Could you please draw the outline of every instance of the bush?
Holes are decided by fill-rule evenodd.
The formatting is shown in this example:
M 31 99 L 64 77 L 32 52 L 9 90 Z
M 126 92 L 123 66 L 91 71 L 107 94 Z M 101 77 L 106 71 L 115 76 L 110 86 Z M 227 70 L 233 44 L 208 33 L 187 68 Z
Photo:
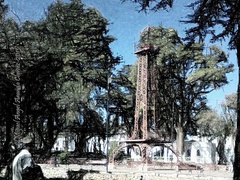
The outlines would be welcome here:
M 59 159 L 61 164 L 68 164 L 69 157 L 69 153 L 65 151 L 65 152 L 60 153 L 59 155 Z
M 113 159 L 114 150 L 116 150 L 118 146 L 118 142 L 116 141 L 112 141 L 114 142 L 110 142 L 110 146 L 109 155 L 110 159 Z

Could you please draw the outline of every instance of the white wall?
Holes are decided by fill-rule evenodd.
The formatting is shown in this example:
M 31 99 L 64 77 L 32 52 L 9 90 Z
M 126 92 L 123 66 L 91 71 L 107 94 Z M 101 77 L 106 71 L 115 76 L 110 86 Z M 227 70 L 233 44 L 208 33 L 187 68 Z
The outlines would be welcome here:
M 66 141 L 65 137 L 58 137 L 52 149 L 52 151 L 56 151 L 56 150 L 60 151 L 64 151 L 66 148 L 65 149 L 66 145 Z M 75 150 L 75 141 L 73 140 L 68 139 L 68 151 L 71 152 Z
M 193 162 L 203 164 L 210 164 L 215 163 L 216 158 L 215 157 L 216 148 L 214 146 L 211 142 L 193 142 L 191 148 L 191 162 Z

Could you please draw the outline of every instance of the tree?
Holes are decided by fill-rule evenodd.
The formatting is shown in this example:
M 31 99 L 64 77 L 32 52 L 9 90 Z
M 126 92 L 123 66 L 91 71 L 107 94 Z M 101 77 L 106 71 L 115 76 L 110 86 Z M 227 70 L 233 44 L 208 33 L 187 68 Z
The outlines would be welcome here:
M 200 112 L 197 117 L 198 121 L 197 120 L 198 129 L 198 133 L 200 136 L 204 136 L 209 138 L 209 140 L 212 140 L 217 137 L 222 133 L 224 128 L 223 126 L 224 120 L 223 122 L 221 118 L 216 111 L 212 110 L 206 110 L 201 112 Z
M 222 0 L 218 1 L 210 0 L 197 0 L 192 2 L 189 6 L 193 12 L 187 16 L 188 20 L 184 22 L 197 26 L 187 29 L 187 39 L 192 43 L 198 36 L 198 40 L 201 41 L 208 35 L 210 35 L 212 42 L 219 41 L 223 40 L 223 41 L 227 40 L 229 45 L 229 49 L 236 49 L 237 53 L 237 57 L 238 65 L 240 64 L 240 21 L 239 23 L 240 15 L 239 11 L 240 7 L 240 0 L 232 1 L 228 1 Z M 238 102 L 237 113 L 237 131 L 235 151 L 234 174 L 234 180 L 240 179 L 240 173 L 238 170 L 240 167 L 240 146 L 238 142 L 240 141 L 240 93 L 240 83 L 238 83 L 238 94 L 237 98 Z M 149 8 L 152 10 L 158 11 L 156 10 L 171 8 L 173 4 L 173 0 L 161 0 L 157 1 L 151 0 L 128 0 L 140 4 L 142 10 L 147 10 L 151 5 L 155 8 Z M 240 74 L 237 78 L 240 79 Z
M 0 50 L 0 89 L 1 93 L 0 100 L 1 98 L 0 106 L 2 110 L 0 114 L 1 136 L 1 165 L 6 165 L 4 164 L 11 163 L 9 161 L 14 153 L 13 149 L 11 149 L 13 135 L 12 128 L 14 124 L 14 120 L 18 121 L 19 115 L 14 119 L 13 115 L 17 115 L 17 108 L 19 104 L 15 104 L 20 100 L 15 98 L 17 93 L 16 88 L 18 82 L 18 78 L 16 72 L 16 66 L 17 62 L 16 53 L 17 49 L 19 46 L 16 40 L 19 36 L 18 32 L 19 28 L 15 21 L 11 19 L 6 19 L 7 12 L 8 8 L 4 5 L 2 0 L 0 2 Z
M 51 48 L 54 44 L 54 48 L 48 50 L 54 54 L 62 54 L 62 58 L 63 68 L 58 72 L 57 77 L 59 86 L 56 89 L 52 95 L 56 99 L 58 99 L 58 107 L 65 110 L 66 115 L 65 129 L 76 134 L 77 143 L 80 143 L 77 150 L 84 153 L 86 150 L 83 145 L 88 139 L 94 136 L 104 137 L 104 129 L 101 109 L 106 109 L 106 102 L 102 101 L 99 105 L 98 101 L 106 92 L 108 78 L 112 73 L 116 65 L 120 63 L 119 57 L 113 57 L 109 44 L 114 41 L 113 37 L 108 35 L 108 29 L 107 31 L 108 22 L 96 9 L 88 8 L 86 10 L 81 2 L 77 0 L 74 0 L 69 3 L 64 3 L 59 1 L 49 7 L 47 14 L 46 20 L 41 23 L 46 34 L 52 40 L 49 42 Z
M 230 135 L 228 129 L 228 127 L 229 123 L 225 121 L 224 120 L 216 111 L 210 110 L 205 110 L 207 111 L 202 111 L 202 112 L 198 114 L 197 119 L 198 119 L 197 123 L 198 127 L 198 133 L 200 137 L 207 137 L 209 141 L 216 139 L 218 140 L 217 148 L 217 152 L 219 156 L 218 164 L 226 164 L 227 162 L 227 158 L 225 152 L 225 148 L 226 140 L 229 136 Z
M 226 133 L 232 140 L 232 147 L 230 147 L 231 152 L 230 152 L 232 157 L 230 157 L 230 160 L 234 160 L 233 155 L 234 157 L 232 150 L 234 150 L 235 145 L 235 141 L 237 130 L 236 132 L 237 126 L 237 93 L 233 93 L 233 94 L 226 95 L 224 100 L 223 100 L 221 104 L 221 108 L 222 112 L 221 113 L 221 117 L 226 124 L 225 130 L 227 131 Z
M 120 1 L 124 2 L 128 1 L 136 3 L 140 5 L 140 11 L 152 10 L 155 11 L 162 9 L 164 10 L 168 8 L 171 8 L 173 6 L 173 2 L 175 1 L 171 0 L 158 0 L 160 1 L 152 0 L 122 0 Z
M 224 40 L 228 37 L 230 37 L 228 43 L 230 49 L 237 49 L 237 60 L 239 66 L 240 58 L 240 21 L 239 23 L 240 15 L 239 9 L 240 7 L 240 1 L 224 1 L 222 0 L 217 2 L 210 0 L 208 1 L 197 1 L 189 5 L 189 7 L 194 9 L 193 14 L 187 16 L 188 20 L 184 22 L 189 23 L 197 25 L 187 30 L 187 40 L 192 41 L 198 37 L 199 40 L 202 41 L 206 38 L 207 35 L 210 35 L 213 42 L 220 40 Z M 238 169 L 240 168 L 240 147 L 239 143 L 240 137 L 240 131 L 237 131 L 236 141 L 235 146 L 235 151 L 234 174 L 234 179 L 240 179 L 240 173 Z M 238 104 L 237 111 L 237 129 L 240 129 L 240 106 L 239 108 L 240 100 L 240 83 L 238 83 L 238 93 L 237 104 Z M 222 28 L 217 32 L 218 27 Z
M 12 19 L 6 19 L 5 14 L 1 14 L 0 45 L 0 77 L 2 81 L 0 84 L 1 98 L 0 106 L 2 109 L 0 114 L 1 134 L 4 141 L 1 150 L 4 156 L 1 156 L 1 163 L 5 164 L 11 163 L 11 159 L 14 155 L 10 150 L 12 144 L 20 145 L 19 141 L 22 137 L 30 132 L 34 132 L 34 137 L 36 141 L 38 149 L 37 153 L 41 155 L 51 155 L 51 149 L 59 133 L 66 130 L 70 130 L 77 135 L 88 137 L 82 140 L 86 141 L 89 136 L 98 136 L 104 138 L 105 133 L 102 115 L 99 111 L 100 106 L 96 106 L 96 101 L 99 96 L 106 92 L 107 86 L 107 77 L 111 75 L 116 65 L 120 62 L 118 57 L 113 57 L 109 44 L 114 41 L 113 37 L 108 35 L 107 27 L 108 23 L 96 9 L 85 9 L 81 1 L 74 0 L 69 3 L 64 3 L 59 1 L 51 5 L 46 13 L 46 17 L 37 22 L 33 22 L 27 21 L 19 25 Z M 18 89 L 19 103 L 21 108 L 19 122 L 15 121 L 12 115 L 16 113 L 16 106 L 14 105 L 16 98 L 16 83 L 19 83 Z M 21 67 L 18 79 L 16 81 L 16 64 Z M 83 119 L 80 119 L 82 109 L 84 110 Z M 100 105 L 105 108 L 105 103 Z M 22 133 L 19 139 L 18 133 Z M 15 61 L 19 58 L 19 63 Z M 22 132 L 18 132 L 21 128 Z
M 227 83 L 227 79 L 226 74 L 233 71 L 233 65 L 228 63 L 226 54 L 219 48 L 215 46 L 211 47 L 211 54 L 203 54 L 203 44 L 199 43 L 195 43 L 189 48 L 178 36 L 177 32 L 172 29 L 165 29 L 161 27 L 148 27 L 141 35 L 139 46 L 142 47 L 145 45 L 150 44 L 160 50 L 159 52 L 150 54 L 151 58 L 156 62 L 157 73 L 153 74 L 156 76 L 159 91 L 158 93 L 160 97 L 159 99 L 160 108 L 158 108 L 159 120 L 158 124 L 161 125 L 158 127 L 160 131 L 169 130 L 174 126 L 177 137 L 177 150 L 181 155 L 183 152 L 183 143 L 186 134 L 196 134 L 197 129 L 196 122 L 196 116 L 202 111 L 207 109 L 206 102 L 206 94 L 212 92 L 215 88 L 223 86 Z
M 236 135 L 236 131 L 237 103 L 236 105 L 237 99 L 237 95 L 235 92 L 234 94 L 226 95 L 225 99 L 222 101 L 221 106 L 221 112 L 217 112 L 212 110 L 203 111 L 197 116 L 198 120 L 197 122 L 198 126 L 198 132 L 200 136 L 204 136 L 209 138 L 209 140 L 215 139 L 219 140 L 218 141 L 217 151 L 219 155 L 219 164 L 224 164 L 228 162 L 226 161 L 232 160 L 232 157 L 226 157 L 226 152 L 225 154 L 226 149 L 225 145 L 226 143 L 226 139 L 228 138 L 233 140 L 232 144 L 233 146 L 228 150 L 230 151 L 228 155 L 232 156 L 233 151 L 234 147 L 234 140 Z
M 222 101 L 221 105 L 222 111 L 222 115 L 224 120 L 229 123 L 230 132 L 231 132 L 233 136 L 236 136 L 236 127 L 237 121 L 236 123 L 237 117 L 237 93 L 233 93 L 233 94 L 226 95 L 224 100 Z
M 112 82 L 110 86 L 110 90 L 109 97 L 110 101 L 109 104 L 110 108 L 109 110 L 111 117 L 110 127 L 111 129 L 111 134 L 113 135 L 118 132 L 121 129 L 125 130 L 130 138 L 133 129 L 134 119 L 134 111 L 135 103 L 134 105 L 135 99 L 135 87 L 132 82 L 129 78 L 129 74 L 133 71 L 131 71 L 131 66 L 127 65 L 128 66 L 123 66 L 121 70 L 117 72 L 117 74 L 116 75 L 112 77 Z

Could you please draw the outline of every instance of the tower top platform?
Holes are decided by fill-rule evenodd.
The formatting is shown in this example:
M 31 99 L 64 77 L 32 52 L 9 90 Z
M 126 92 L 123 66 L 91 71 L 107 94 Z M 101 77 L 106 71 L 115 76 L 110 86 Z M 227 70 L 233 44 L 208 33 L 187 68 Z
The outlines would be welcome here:
M 130 140 L 132 139 L 126 140 L 125 140 L 122 142 L 129 143 L 139 143 L 154 144 L 165 144 L 172 143 L 172 141 L 170 140 L 163 140 L 152 138 L 150 139 L 134 139 Z
M 152 48 L 151 47 L 150 45 L 146 46 L 145 46 L 141 48 L 139 48 L 136 50 L 135 50 L 134 54 L 142 54 L 148 52 L 150 52 L 148 51 Z
M 155 45 L 149 44 L 144 45 L 139 47 L 135 47 L 134 51 L 136 51 L 133 53 L 138 55 L 141 54 L 145 54 L 149 52 L 158 53 L 159 52 L 159 48 Z

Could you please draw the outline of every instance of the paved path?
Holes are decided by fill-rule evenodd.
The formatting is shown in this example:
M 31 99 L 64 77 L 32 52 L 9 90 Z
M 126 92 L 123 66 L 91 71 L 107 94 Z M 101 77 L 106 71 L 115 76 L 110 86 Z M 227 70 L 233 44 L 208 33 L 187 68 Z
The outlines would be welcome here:
M 146 174 L 147 173 L 152 175 L 154 174 L 157 176 L 163 176 L 168 177 L 166 176 L 172 177 L 170 176 L 176 175 L 176 177 L 182 177 L 186 176 L 187 177 L 192 176 L 194 180 L 198 177 L 202 179 L 223 180 L 232 180 L 233 178 L 233 173 L 229 172 L 224 171 L 226 170 L 212 171 L 205 171 L 202 173 L 199 171 L 195 170 L 191 172 L 190 172 L 186 170 L 179 172 L 174 171 L 176 170 L 146 170 L 139 168 L 120 167 L 114 168 L 110 166 L 108 166 L 108 172 L 111 172 L 112 174 L 117 173 L 123 173 L 127 174 L 132 173 L 130 174 L 137 173 L 142 173 Z M 77 171 L 81 169 L 98 171 L 101 173 L 106 173 L 106 166 L 102 165 L 78 165 L 74 164 L 66 165 L 61 165 L 58 167 L 54 167 L 54 165 L 50 164 L 39 164 L 42 168 L 45 177 L 50 178 L 67 178 L 67 171 L 70 170 Z

